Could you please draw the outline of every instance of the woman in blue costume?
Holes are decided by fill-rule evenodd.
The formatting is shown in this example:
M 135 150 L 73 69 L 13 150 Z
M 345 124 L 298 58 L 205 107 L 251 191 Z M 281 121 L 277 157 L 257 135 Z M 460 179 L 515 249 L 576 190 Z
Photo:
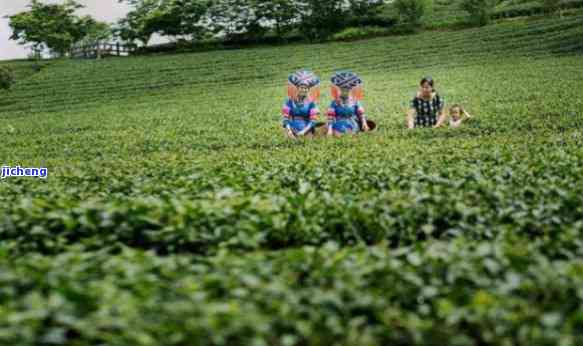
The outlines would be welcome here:
M 355 134 L 361 131 L 369 131 L 366 119 L 364 109 L 361 103 L 363 96 L 363 81 L 358 75 L 350 71 L 342 71 L 334 74 L 331 79 L 332 84 L 331 89 L 331 94 L 334 99 L 331 103 L 327 112 L 328 118 L 328 129 L 327 133 L 330 137 L 332 135 L 339 136 L 349 133 Z
M 318 119 L 319 111 L 317 104 L 320 94 L 319 88 L 320 80 L 315 74 L 307 70 L 301 70 L 291 74 L 288 78 L 288 97 L 283 107 L 282 112 L 283 119 L 282 124 L 286 135 L 290 138 L 295 138 L 305 136 L 313 136 L 315 132 L 315 121 Z

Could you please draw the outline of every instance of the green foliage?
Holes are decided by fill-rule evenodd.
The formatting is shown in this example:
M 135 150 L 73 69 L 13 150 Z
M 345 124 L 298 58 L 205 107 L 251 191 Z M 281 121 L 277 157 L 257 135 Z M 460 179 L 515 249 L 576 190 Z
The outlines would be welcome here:
M 108 41 L 112 39 L 113 35 L 112 29 L 110 28 L 109 24 L 102 22 L 98 22 L 91 19 L 87 17 L 87 21 L 84 26 L 85 30 L 85 34 L 82 40 L 79 41 L 80 44 L 90 45 L 95 44 L 99 42 Z
M 20 44 L 32 44 L 34 49 L 39 49 L 46 48 L 60 55 L 64 55 L 70 48 L 75 43 L 82 39 L 87 33 L 96 23 L 91 17 L 79 17 L 74 14 L 76 10 L 83 7 L 74 0 L 68 0 L 61 4 L 45 4 L 37 0 L 32 0 L 29 11 L 22 12 L 9 17 L 9 24 L 12 30 L 11 40 L 19 41 Z
M 423 26 L 423 20 L 432 7 L 432 0 L 395 0 L 394 5 L 398 13 L 399 17 L 399 22 L 412 28 L 419 28 Z
M 124 0 L 134 7 L 119 24 L 118 33 L 121 38 L 131 42 L 138 40 L 146 45 L 153 33 L 169 36 L 186 35 L 195 41 L 207 35 L 222 38 L 227 41 L 247 40 L 260 41 L 270 33 L 273 33 L 283 40 L 294 28 L 306 39 L 312 41 L 322 41 L 359 19 L 368 18 L 375 18 L 383 1 L 379 0 L 352 0 L 345 2 L 333 0 L 318 1 L 312 0 L 219 0 L 213 1 L 191 0 Z
M 492 243 L 460 240 L 450 242 L 437 242 L 391 251 L 384 246 L 345 248 L 331 242 L 322 247 L 305 247 L 270 253 L 250 253 L 243 256 L 224 251 L 211 258 L 184 256 L 159 257 L 151 253 L 123 248 L 114 255 L 104 252 L 82 252 L 74 248 L 67 253 L 50 257 L 36 255 L 11 259 L 0 257 L 2 292 L 0 299 L 3 308 L 0 321 L 5 330 L 0 336 L 1 343 L 23 345 L 54 344 L 87 345 L 234 345 L 389 345 L 404 344 L 469 345 L 480 344 L 553 345 L 558 340 L 578 340 L 583 337 L 578 299 L 574 294 L 583 284 L 583 263 L 577 258 L 551 259 L 541 253 L 542 244 L 534 244 L 515 239 Z
M 273 23 L 273 27 L 276 35 L 281 38 L 290 32 L 293 28 L 293 23 L 296 18 L 295 7 L 294 1 L 290 0 L 254 0 L 253 5 L 256 15 L 259 20 L 265 21 Z
M 259 17 L 254 8 L 254 4 L 247 0 L 216 0 L 209 9 L 210 25 L 214 34 L 224 36 L 226 40 L 231 39 L 236 36 L 242 35 L 254 38 L 263 36 L 267 30 L 260 23 L 261 17 Z
M 499 0 L 462 0 L 461 4 L 461 8 L 469 13 L 470 17 L 470 21 L 474 24 L 482 26 L 487 24 L 490 22 L 496 6 Z
M 4 89 L 6 90 L 10 89 L 14 82 L 14 74 L 12 70 L 5 66 L 0 66 L 0 89 Z
M 583 15 L 567 17 L 519 20 L 469 30 L 424 32 L 412 37 L 381 37 L 364 41 L 86 61 L 54 61 L 40 73 L 21 79 L 0 101 L 0 166 L 48 167 L 48 179 L 14 178 L 0 179 L 0 345 L 426 345 L 576 345 L 583 337 L 579 293 L 583 278 L 583 154 L 582 46 Z M 330 102 L 327 79 L 336 68 L 352 68 L 365 79 L 367 115 L 380 125 L 375 133 L 351 137 L 291 142 L 282 137 L 279 114 L 288 73 L 300 67 L 310 67 L 323 79 L 321 110 Z M 406 130 L 404 113 L 421 77 L 431 73 L 448 104 L 461 103 L 475 118 L 460 128 Z M 16 72 L 29 68 L 31 62 L 9 62 Z
M 211 2 L 205 0 L 165 0 L 161 1 L 153 0 L 124 0 L 134 7 L 120 22 L 116 30 L 117 35 L 122 39 L 130 43 L 138 40 L 146 45 L 154 33 L 164 36 L 188 36 L 193 40 L 197 40 L 204 36 L 206 32 L 206 28 L 201 21 L 206 14 Z
M 583 1 L 579 0 L 564 0 L 560 1 L 551 1 L 547 2 L 543 1 L 535 1 L 515 4 L 511 3 L 503 3 L 498 6 L 493 16 L 495 18 L 505 18 L 523 16 L 529 16 L 551 14 L 554 12 L 559 11 L 566 14 L 570 11 L 573 13 L 577 13 L 583 6 Z
M 381 27 L 373 26 L 365 26 L 363 27 L 350 27 L 340 32 L 333 35 L 331 40 L 340 41 L 348 41 L 377 36 L 387 35 L 392 31 L 390 29 Z
M 342 30 L 355 21 L 362 18 L 370 18 L 377 14 L 379 9 L 383 2 L 376 0 L 371 1 L 367 0 L 353 0 L 346 2 L 331 0 L 301 0 L 295 2 L 299 13 L 299 30 L 309 41 L 322 41 L 328 39 L 334 34 Z
M 542 0 L 542 5 L 546 13 L 552 13 L 556 12 L 559 8 L 561 0 Z
M 343 10 L 342 3 L 334 0 L 303 0 L 298 2 L 298 7 L 300 11 L 300 21 L 299 30 L 309 41 L 321 41 L 326 39 L 336 32 L 342 29 L 346 24 L 346 18 Z

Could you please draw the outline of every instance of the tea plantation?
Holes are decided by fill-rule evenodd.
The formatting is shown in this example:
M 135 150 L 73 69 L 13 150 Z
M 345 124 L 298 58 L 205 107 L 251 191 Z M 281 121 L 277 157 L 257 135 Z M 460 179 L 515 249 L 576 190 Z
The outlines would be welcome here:
M 583 13 L 576 11 L 567 16 L 542 19 L 519 19 L 480 28 L 381 38 L 355 42 L 95 60 L 52 61 L 35 74 L 22 74 L 12 90 L 0 93 L 0 165 L 48 168 L 48 179 L 9 177 L 0 181 L 0 345 L 583 345 Z M 333 70 L 350 68 L 365 79 L 367 115 L 379 125 L 375 132 L 354 137 L 289 142 L 281 133 L 279 111 L 285 95 L 285 79 L 290 72 L 304 67 L 313 69 L 323 79 L 322 109 L 329 103 L 328 80 Z M 462 103 L 475 118 L 460 128 L 405 130 L 405 111 L 423 75 L 432 75 L 447 104 Z

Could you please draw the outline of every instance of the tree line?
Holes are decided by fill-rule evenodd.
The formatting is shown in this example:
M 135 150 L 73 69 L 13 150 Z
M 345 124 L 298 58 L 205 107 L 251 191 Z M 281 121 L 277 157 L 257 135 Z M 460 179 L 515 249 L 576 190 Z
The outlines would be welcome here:
M 293 32 L 310 41 L 320 41 L 347 27 L 364 21 L 382 22 L 379 12 L 384 0 L 213 0 L 119 0 L 131 5 L 132 9 L 125 18 L 119 22 L 119 36 L 126 41 L 147 44 L 154 33 L 162 36 L 185 37 L 192 41 L 214 38 L 218 38 L 226 40 L 239 39 L 259 40 L 268 35 L 283 38 Z
M 388 25 L 392 22 L 379 16 L 379 11 L 385 0 L 183 0 L 118 0 L 130 5 L 131 10 L 118 23 L 111 25 L 97 21 L 89 16 L 78 16 L 74 13 L 83 6 L 75 0 L 67 0 L 59 4 L 31 0 L 28 10 L 8 17 L 12 32 L 11 39 L 30 46 L 35 51 L 48 50 L 57 55 L 65 55 L 74 44 L 112 39 L 117 39 L 126 43 L 147 45 L 154 34 L 172 38 L 180 38 L 193 42 L 212 39 L 223 40 L 252 39 L 259 40 L 269 35 L 283 39 L 292 32 L 312 42 L 324 40 L 334 33 L 352 25 L 372 23 Z
M 9 16 L 9 24 L 12 30 L 11 39 L 30 46 L 34 52 L 48 50 L 56 56 L 66 55 L 74 44 L 88 45 L 111 39 L 135 46 L 147 46 L 154 34 L 195 44 L 202 41 L 243 41 L 260 42 L 268 40 L 284 41 L 290 37 L 315 42 L 327 40 L 334 34 L 351 27 L 386 28 L 398 23 L 401 27 L 422 28 L 425 16 L 431 11 L 433 0 L 394 0 L 388 5 L 385 0 L 117 0 L 130 5 L 130 10 L 126 16 L 113 25 L 97 21 L 89 16 L 78 16 L 75 12 L 83 6 L 75 0 L 67 0 L 59 4 L 30 0 L 29 10 Z M 478 25 L 485 25 L 490 21 L 495 7 L 502 0 L 451 0 L 459 2 L 460 7 L 468 12 L 470 21 Z M 545 4 L 545 8 L 556 9 L 560 0 L 539 0 Z M 393 6 L 395 18 L 391 18 L 382 12 L 386 6 Z

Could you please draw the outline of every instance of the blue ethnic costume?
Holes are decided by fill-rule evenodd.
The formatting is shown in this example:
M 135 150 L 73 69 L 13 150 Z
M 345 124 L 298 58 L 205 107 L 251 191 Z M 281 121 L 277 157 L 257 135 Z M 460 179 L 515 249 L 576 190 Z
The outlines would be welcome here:
M 328 118 L 328 127 L 337 134 L 354 133 L 361 131 L 361 124 L 366 121 L 364 109 L 360 101 L 363 96 L 363 91 L 362 86 L 363 82 L 359 76 L 352 72 L 348 71 L 336 72 L 331 79 L 332 84 L 331 89 L 331 94 L 334 99 L 331 103 L 327 112 Z
M 282 124 L 284 128 L 289 127 L 295 135 L 309 127 L 308 133 L 315 133 L 315 122 L 318 118 L 319 110 L 317 106 L 317 102 L 319 97 L 319 88 L 320 80 L 315 74 L 307 70 L 301 70 L 291 74 L 288 78 L 288 97 L 282 109 L 282 113 L 283 119 Z M 309 90 L 308 95 L 303 95 L 299 92 L 299 88 L 304 88 Z

